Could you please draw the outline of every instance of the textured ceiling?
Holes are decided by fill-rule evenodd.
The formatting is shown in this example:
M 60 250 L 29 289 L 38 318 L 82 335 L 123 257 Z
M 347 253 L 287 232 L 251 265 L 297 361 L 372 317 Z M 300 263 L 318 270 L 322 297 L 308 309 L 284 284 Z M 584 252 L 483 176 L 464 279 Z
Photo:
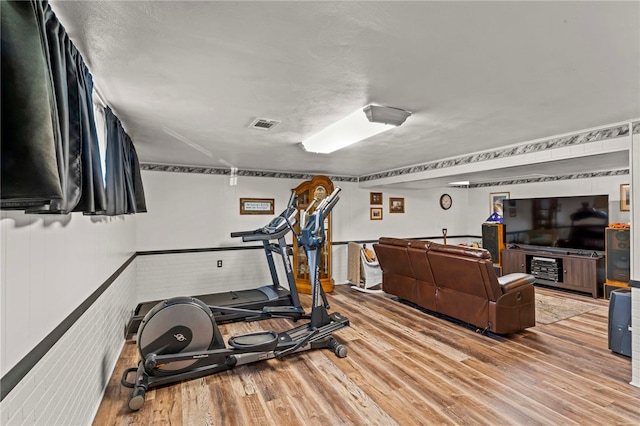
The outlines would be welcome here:
M 90 68 L 99 91 L 114 110 L 133 139 L 142 162 L 217 167 L 358 176 L 494 148 L 640 117 L 640 2 L 276 2 L 180 2 L 52 1 L 52 6 Z M 407 109 L 414 114 L 398 128 L 329 155 L 305 153 L 299 146 L 300 141 L 369 102 Z M 248 128 L 257 117 L 283 121 L 269 132 Z

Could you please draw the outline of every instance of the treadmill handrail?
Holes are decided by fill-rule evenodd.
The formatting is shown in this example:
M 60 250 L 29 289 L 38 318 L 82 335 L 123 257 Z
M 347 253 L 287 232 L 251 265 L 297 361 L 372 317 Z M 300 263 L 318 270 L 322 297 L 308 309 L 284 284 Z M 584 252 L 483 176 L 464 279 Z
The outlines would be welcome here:
M 257 233 L 261 231 L 260 229 L 255 229 L 257 230 L 243 231 L 239 231 L 233 232 L 229 235 L 232 237 L 240 237 Z
M 242 236 L 243 242 L 260 241 L 265 241 L 273 239 L 279 239 L 284 236 L 288 233 L 290 229 L 288 227 L 276 233 L 271 234 L 267 233 L 260 232 L 260 230 L 256 230 L 256 232 L 251 234 L 246 235 Z
M 271 224 L 258 229 L 247 231 L 237 231 L 231 233 L 231 237 L 243 237 L 243 241 L 250 241 L 265 240 L 278 238 L 283 235 L 282 232 L 285 231 L 285 235 L 289 228 L 283 215 L 273 219 L 270 223 Z M 294 209 L 288 220 L 295 224 L 296 222 L 295 216 L 297 215 L 297 210 Z M 257 236 L 256 238 L 247 239 L 244 237 L 252 236 Z M 280 219 L 277 223 L 276 219 Z M 275 225 L 271 225 L 272 222 Z

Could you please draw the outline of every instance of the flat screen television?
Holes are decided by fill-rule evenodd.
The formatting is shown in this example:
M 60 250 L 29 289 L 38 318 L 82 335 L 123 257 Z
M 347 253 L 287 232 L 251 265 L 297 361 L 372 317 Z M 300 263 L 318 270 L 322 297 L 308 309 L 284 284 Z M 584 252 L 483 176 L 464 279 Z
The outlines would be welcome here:
M 509 199 L 504 201 L 503 210 L 503 219 L 507 244 L 526 245 L 546 247 L 557 247 L 577 250 L 594 251 L 605 251 L 605 229 L 609 224 L 608 205 L 608 195 L 585 195 L 583 196 L 551 197 L 520 199 Z

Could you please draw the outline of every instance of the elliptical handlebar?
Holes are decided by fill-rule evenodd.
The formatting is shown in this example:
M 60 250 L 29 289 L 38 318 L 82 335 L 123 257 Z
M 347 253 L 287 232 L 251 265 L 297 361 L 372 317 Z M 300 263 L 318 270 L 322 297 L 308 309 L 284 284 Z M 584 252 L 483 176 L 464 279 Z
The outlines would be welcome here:
M 311 250 L 322 246 L 325 240 L 324 223 L 325 219 L 339 200 L 338 194 L 341 190 L 341 187 L 336 187 L 330 195 L 321 201 L 305 225 L 301 228 L 301 234 L 297 238 L 299 247 L 304 245 L 305 249 Z
M 315 204 L 318 201 L 316 200 L 318 199 L 314 198 L 303 212 L 308 213 Z
M 306 225 L 308 217 L 309 217 L 309 212 L 315 205 L 318 199 L 314 198 L 309 204 L 305 210 L 301 213 L 300 222 L 300 227 L 302 228 Z
M 339 200 L 339 196 L 338 195 L 341 190 L 341 187 L 336 187 L 332 193 L 321 202 L 318 206 L 315 211 L 316 212 L 320 211 L 323 221 L 328 215 Z
M 296 233 L 291 222 L 285 217 L 287 224 L 298 241 L 299 245 L 305 245 L 301 240 L 303 232 L 309 235 L 314 235 L 319 231 L 320 226 L 324 224 L 324 220 L 335 206 L 339 200 L 340 187 L 335 187 L 334 191 L 320 202 L 312 214 L 311 214 L 307 220 L 306 215 L 317 201 L 315 198 L 311 201 L 305 210 L 305 214 L 300 216 L 300 234 Z M 292 195 L 288 204 L 291 206 L 295 193 L 292 189 Z M 324 235 L 321 235 L 321 241 L 324 242 Z M 309 224 L 309 219 L 313 220 L 313 224 Z M 304 240 L 308 240 L 306 237 Z

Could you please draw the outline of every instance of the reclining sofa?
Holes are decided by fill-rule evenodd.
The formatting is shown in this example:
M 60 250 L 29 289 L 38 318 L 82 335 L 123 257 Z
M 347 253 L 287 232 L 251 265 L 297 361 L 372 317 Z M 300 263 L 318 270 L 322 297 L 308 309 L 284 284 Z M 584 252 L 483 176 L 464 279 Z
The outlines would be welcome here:
M 432 242 L 383 237 L 373 246 L 383 273 L 383 291 L 423 308 L 467 323 L 487 331 L 498 334 L 509 334 L 535 326 L 535 307 L 534 276 L 527 274 L 515 273 L 497 277 L 490 254 L 487 250 L 453 245 L 445 245 Z

